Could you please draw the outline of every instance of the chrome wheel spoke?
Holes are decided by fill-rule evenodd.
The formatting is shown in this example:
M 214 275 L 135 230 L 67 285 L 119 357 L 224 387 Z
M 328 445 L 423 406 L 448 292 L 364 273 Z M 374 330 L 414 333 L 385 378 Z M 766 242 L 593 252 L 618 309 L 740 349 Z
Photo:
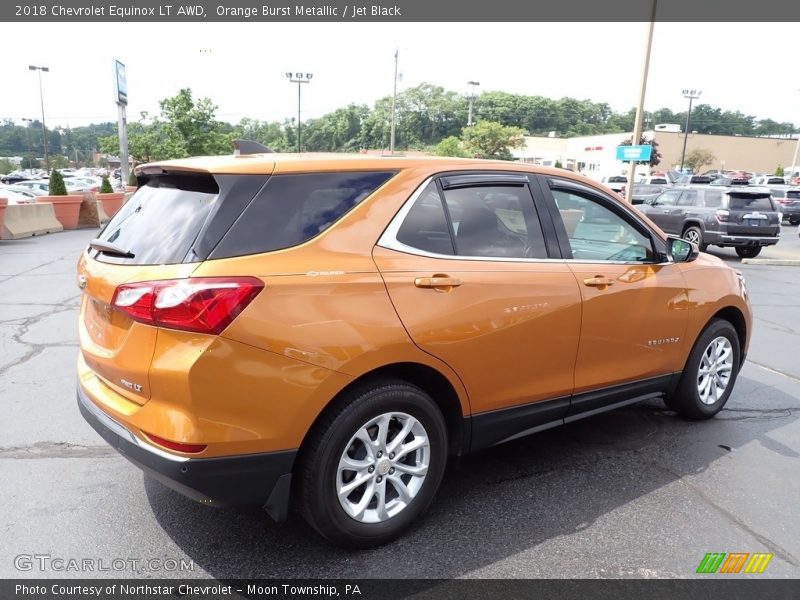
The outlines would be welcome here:
M 336 492 L 341 506 L 351 518 L 364 523 L 380 523 L 392 518 L 406 508 L 414 499 L 422 487 L 427 475 L 430 461 L 430 443 L 427 433 L 419 420 L 406 413 L 396 412 L 387 412 L 371 419 L 355 431 L 340 457 L 336 473 Z
M 713 405 L 723 397 L 730 381 L 733 371 L 733 347 L 728 337 L 720 336 L 711 341 L 703 353 L 697 372 L 697 391 L 702 404 Z

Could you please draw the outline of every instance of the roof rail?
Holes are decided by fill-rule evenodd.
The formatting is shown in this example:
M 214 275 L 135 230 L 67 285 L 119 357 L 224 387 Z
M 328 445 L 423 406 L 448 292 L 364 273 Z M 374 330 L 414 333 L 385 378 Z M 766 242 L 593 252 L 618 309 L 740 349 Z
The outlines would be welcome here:
M 273 150 L 257 142 L 249 140 L 232 140 L 235 156 L 266 153 L 274 153 Z

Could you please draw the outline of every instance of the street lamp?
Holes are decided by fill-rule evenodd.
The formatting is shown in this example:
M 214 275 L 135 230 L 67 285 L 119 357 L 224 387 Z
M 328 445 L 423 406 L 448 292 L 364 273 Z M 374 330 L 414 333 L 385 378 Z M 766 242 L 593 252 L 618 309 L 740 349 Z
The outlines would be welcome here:
M 41 74 L 43 72 L 50 72 L 48 67 L 30 65 L 28 70 L 34 71 L 38 71 L 39 86 L 40 92 L 40 98 L 42 113 L 42 124 L 44 143 L 44 154 L 46 169 L 49 174 L 50 170 L 47 143 L 47 137 L 45 121 Z
M 33 171 L 32 170 L 32 158 L 33 160 L 32 144 L 30 128 L 30 124 L 26 126 L 27 132 L 28 143 L 29 151 L 29 170 Z M 35 120 L 31 118 L 22 118 L 23 122 L 31 123 Z
M 687 114 L 685 132 L 680 164 L 680 171 L 683 172 L 686 148 L 688 138 L 688 134 L 690 126 L 690 119 L 692 107 L 692 103 L 694 99 L 698 99 L 703 92 L 699 90 L 692 90 L 684 89 L 682 93 L 685 98 L 689 99 L 689 108 Z
M 467 126 L 473 126 L 473 100 L 475 96 L 475 88 L 481 84 L 476 81 L 468 81 L 467 84 L 470 88 L 470 92 L 468 98 L 469 103 L 468 116 L 468 121 Z
M 298 121 L 297 126 L 298 130 L 297 135 L 297 152 L 301 153 L 301 84 L 309 83 L 313 76 L 313 74 L 309 73 L 304 74 L 299 72 L 296 73 L 286 72 L 286 77 L 293 83 L 298 83 Z
M 800 153 L 800 132 L 797 135 L 797 140 L 791 166 L 788 183 L 793 184 L 795 180 L 795 170 L 797 165 L 798 153 Z

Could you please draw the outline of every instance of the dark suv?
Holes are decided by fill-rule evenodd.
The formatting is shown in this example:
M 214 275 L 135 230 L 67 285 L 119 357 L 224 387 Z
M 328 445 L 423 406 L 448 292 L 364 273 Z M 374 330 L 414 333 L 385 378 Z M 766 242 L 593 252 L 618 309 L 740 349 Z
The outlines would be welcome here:
M 655 199 L 651 205 L 636 206 L 667 233 L 677 234 L 694 243 L 703 251 L 710 245 L 734 247 L 740 258 L 753 258 L 759 254 L 763 246 L 778 244 L 780 231 L 780 215 L 771 197 L 770 189 L 750 187 L 691 186 L 673 188 L 664 192 Z
M 800 224 L 800 188 L 796 187 L 782 186 L 778 187 L 770 187 L 770 191 L 773 199 L 779 211 L 783 216 L 792 225 Z

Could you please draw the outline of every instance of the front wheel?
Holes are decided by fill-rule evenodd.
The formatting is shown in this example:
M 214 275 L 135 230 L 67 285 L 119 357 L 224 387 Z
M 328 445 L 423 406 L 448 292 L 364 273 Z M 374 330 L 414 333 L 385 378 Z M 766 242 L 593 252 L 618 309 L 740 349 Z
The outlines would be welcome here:
M 389 542 L 412 525 L 431 503 L 441 481 L 446 463 L 447 433 L 443 416 L 430 396 L 415 386 L 401 381 L 387 380 L 358 388 L 340 400 L 338 407 L 317 427 L 305 450 L 300 469 L 299 498 L 303 515 L 310 525 L 330 541 L 345 546 L 363 548 Z
M 760 246 L 745 246 L 743 247 L 737 247 L 735 248 L 737 255 L 741 258 L 754 258 L 760 254 L 762 247 Z
M 720 319 L 714 319 L 699 336 L 689 356 L 676 391 L 667 401 L 667 406 L 682 416 L 692 419 L 707 419 L 713 417 L 723 408 L 731 393 L 739 370 L 740 360 L 740 345 L 737 332 L 730 322 Z
M 789 224 L 792 225 L 796 225 L 800 224 L 800 217 L 790 217 L 789 220 Z

